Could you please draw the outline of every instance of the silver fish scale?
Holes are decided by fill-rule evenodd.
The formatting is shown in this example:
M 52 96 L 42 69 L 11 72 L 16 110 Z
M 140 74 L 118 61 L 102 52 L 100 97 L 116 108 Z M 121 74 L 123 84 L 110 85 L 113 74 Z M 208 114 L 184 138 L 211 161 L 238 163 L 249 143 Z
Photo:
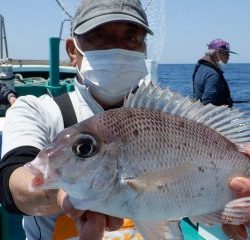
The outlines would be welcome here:
M 164 113 L 147 110 L 143 110 L 126 108 L 109 111 L 101 115 L 101 122 L 99 118 L 100 128 L 106 128 L 108 133 L 116 144 L 119 153 L 118 160 L 119 179 L 118 184 L 110 195 L 111 197 L 112 206 L 106 207 L 112 212 L 116 211 L 115 214 L 128 214 L 130 218 L 137 219 L 144 219 L 150 215 L 152 219 L 176 219 L 182 216 L 189 216 L 198 215 L 222 209 L 227 202 L 233 198 L 228 187 L 228 180 L 234 176 L 242 175 L 247 177 L 248 173 L 249 159 L 244 155 L 239 153 L 235 145 L 212 129 L 183 118 Z M 122 179 L 128 179 L 128 182 L 133 184 L 125 185 L 126 191 L 120 191 L 125 188 L 122 184 Z M 115 201 L 119 206 L 115 207 Z M 142 182 L 142 186 L 137 184 Z

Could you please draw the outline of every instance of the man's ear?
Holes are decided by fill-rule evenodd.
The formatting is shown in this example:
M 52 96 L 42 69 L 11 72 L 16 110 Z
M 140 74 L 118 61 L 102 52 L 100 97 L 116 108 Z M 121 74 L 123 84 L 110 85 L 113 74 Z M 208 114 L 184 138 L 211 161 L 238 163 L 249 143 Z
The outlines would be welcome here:
M 76 66 L 77 60 L 76 51 L 74 43 L 73 38 L 68 38 L 66 41 L 66 50 L 71 62 L 72 66 Z

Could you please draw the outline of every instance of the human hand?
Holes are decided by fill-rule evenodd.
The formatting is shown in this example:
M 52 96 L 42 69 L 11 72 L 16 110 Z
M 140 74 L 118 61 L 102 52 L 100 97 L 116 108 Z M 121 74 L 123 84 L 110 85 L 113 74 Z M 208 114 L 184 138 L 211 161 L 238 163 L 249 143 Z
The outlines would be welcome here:
M 15 103 L 16 99 L 16 97 L 15 96 L 11 96 L 8 100 L 11 106 L 12 105 Z
M 241 177 L 237 177 L 233 179 L 232 179 L 230 183 L 230 186 L 239 197 L 250 197 L 250 179 L 248 178 Z M 246 150 L 245 152 L 248 157 L 250 158 L 250 145 Z
M 230 183 L 230 186 L 239 197 L 247 197 L 249 196 L 250 198 L 250 179 L 242 177 L 237 177 L 233 179 L 232 179 Z
M 105 230 L 109 231 L 113 231 L 117 230 L 122 226 L 123 222 L 123 220 L 119 218 L 108 216 L 103 214 L 90 211 L 86 210 L 78 210 L 74 208 L 69 199 L 69 197 L 63 190 L 59 190 L 57 197 L 57 200 L 60 207 L 64 210 L 65 214 L 75 220 L 80 240 L 101 240 L 103 237 Z

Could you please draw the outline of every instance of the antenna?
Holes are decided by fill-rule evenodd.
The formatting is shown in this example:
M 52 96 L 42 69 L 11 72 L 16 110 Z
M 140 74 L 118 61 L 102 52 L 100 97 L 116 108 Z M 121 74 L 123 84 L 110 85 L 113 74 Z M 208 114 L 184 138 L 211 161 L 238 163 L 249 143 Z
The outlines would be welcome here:
M 2 15 L 0 15 L 0 59 L 3 59 L 4 57 L 4 49 L 5 51 L 5 58 L 9 59 L 8 58 L 8 50 L 7 41 L 5 27 L 4 23 L 4 19 Z

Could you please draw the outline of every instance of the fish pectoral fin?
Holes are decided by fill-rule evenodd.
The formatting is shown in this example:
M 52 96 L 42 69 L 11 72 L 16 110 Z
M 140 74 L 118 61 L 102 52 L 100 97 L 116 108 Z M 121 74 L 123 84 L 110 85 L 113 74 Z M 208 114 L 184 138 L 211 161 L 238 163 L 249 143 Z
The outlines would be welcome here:
M 123 180 L 123 184 L 124 183 L 129 186 L 137 192 L 143 192 L 147 190 L 148 189 L 146 183 L 137 179 L 131 179 L 129 180 Z
M 179 226 L 179 221 L 171 221 L 151 222 L 141 222 L 135 221 L 135 226 L 142 236 L 144 240 L 182 240 L 183 238 L 181 230 Z
M 126 177 L 122 179 L 122 184 L 126 184 L 132 188 L 136 191 L 140 192 L 153 190 L 157 188 L 161 188 L 180 179 L 185 176 L 189 175 L 198 168 L 197 167 L 191 164 L 187 164 L 189 165 L 185 165 L 173 167 L 161 170 L 158 170 L 146 173 L 141 175 L 137 177 Z

